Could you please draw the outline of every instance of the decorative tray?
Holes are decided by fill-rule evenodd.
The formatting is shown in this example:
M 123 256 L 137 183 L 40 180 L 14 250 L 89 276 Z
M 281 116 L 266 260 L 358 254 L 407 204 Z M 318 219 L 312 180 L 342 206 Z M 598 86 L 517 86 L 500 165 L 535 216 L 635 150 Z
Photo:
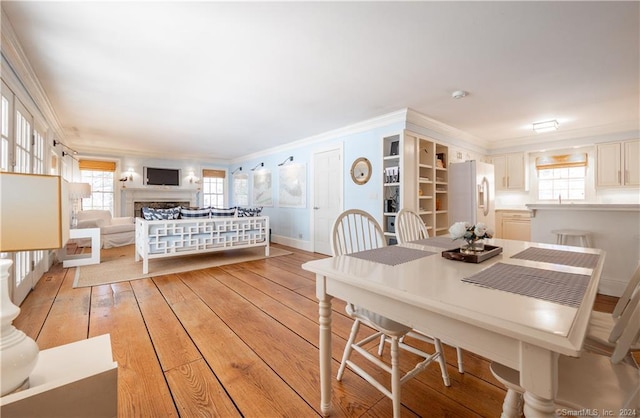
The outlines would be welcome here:
M 480 263 L 501 253 L 502 253 L 503 249 L 502 247 L 494 246 L 485 244 L 485 251 L 473 254 L 469 254 L 461 253 L 459 248 L 448 250 L 442 252 L 442 257 L 453 260 L 462 261 L 472 263 Z

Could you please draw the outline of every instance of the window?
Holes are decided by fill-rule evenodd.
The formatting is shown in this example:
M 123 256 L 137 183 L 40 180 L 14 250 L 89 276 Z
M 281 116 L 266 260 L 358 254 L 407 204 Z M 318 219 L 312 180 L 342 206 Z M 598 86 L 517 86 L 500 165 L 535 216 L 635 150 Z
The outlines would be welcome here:
M 0 144 L 0 171 L 9 171 L 9 112 L 10 114 L 9 106 L 9 102 L 8 98 L 3 95 L 1 97 L 1 110 L 0 129 L 1 133 Z
M 18 109 L 16 112 L 16 134 L 15 138 L 16 142 L 15 148 L 16 157 L 15 161 L 16 165 L 14 169 L 15 172 L 26 173 L 31 173 L 31 143 L 30 139 L 31 135 L 31 123 Z
M 233 191 L 234 197 L 233 201 L 236 206 L 249 206 L 248 174 L 234 174 L 233 177 Z
M 203 172 L 203 198 L 205 207 L 216 207 L 220 208 L 225 207 L 225 171 L 221 170 L 209 170 L 205 169 Z
M 573 154 L 571 155 L 561 155 L 549 157 L 541 157 L 536 160 L 536 166 L 538 173 L 538 200 L 585 200 L 587 156 L 586 154 Z
M 82 199 L 81 206 L 81 210 L 88 210 L 92 209 L 101 210 L 109 210 L 115 217 L 114 206 L 114 175 L 116 166 L 115 162 L 106 161 L 84 160 L 80 160 L 79 165 L 81 176 L 81 182 L 90 184 L 92 191 L 91 197 Z

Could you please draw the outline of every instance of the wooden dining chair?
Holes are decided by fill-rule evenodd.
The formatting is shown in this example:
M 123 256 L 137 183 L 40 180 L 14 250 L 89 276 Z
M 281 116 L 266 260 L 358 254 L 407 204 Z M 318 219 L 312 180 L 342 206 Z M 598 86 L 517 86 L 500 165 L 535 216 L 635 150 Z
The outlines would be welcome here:
M 420 217 L 416 212 L 406 209 L 401 209 L 396 218 L 396 234 L 398 239 L 398 243 L 401 244 L 419 240 L 429 238 L 428 230 L 422 219 Z M 462 349 L 454 346 L 456 349 L 458 369 L 459 373 L 464 373 Z
M 451 386 L 440 341 L 414 332 L 410 327 L 387 318 L 370 310 L 347 303 L 346 311 L 354 320 L 337 375 L 337 380 L 341 381 L 347 366 L 392 400 L 394 418 L 400 416 L 401 396 L 401 385 L 424 369 L 435 360 L 439 362 L 445 386 Z M 365 211 L 354 209 L 343 212 L 335 221 L 331 238 L 333 254 L 335 256 L 384 247 L 385 242 L 382 230 L 376 220 Z M 355 350 L 365 358 L 391 375 L 391 390 L 351 360 L 351 354 Z M 399 365 L 400 348 L 418 356 L 420 360 L 412 369 L 401 376 Z M 435 345 L 435 353 L 430 354 L 404 342 L 405 335 Z M 356 337 L 362 323 L 374 329 L 376 333 L 356 342 Z M 391 345 L 391 366 L 380 359 L 385 341 Z M 363 347 L 378 338 L 382 339 L 376 357 Z
M 640 304 L 631 309 L 629 319 L 610 357 L 584 351 L 579 358 L 560 355 L 558 361 L 558 388 L 555 400 L 556 406 L 576 411 L 588 409 L 601 414 L 597 416 L 619 416 L 620 411 L 640 411 L 640 369 L 635 361 L 630 364 L 622 360 L 629 358 L 629 348 L 637 342 L 640 335 Z M 521 417 L 522 411 L 524 389 L 520 386 L 520 377 L 518 371 L 495 362 L 490 365 L 492 374 L 508 389 L 503 406 L 502 418 Z
M 396 216 L 396 222 L 395 229 L 399 245 L 401 244 L 413 241 L 429 238 L 428 230 L 423 221 L 417 213 L 407 209 L 401 209 Z
M 617 303 L 612 314 L 596 311 L 592 312 L 584 344 L 585 350 L 605 355 L 611 355 L 615 347 L 615 344 L 629 320 L 634 307 L 640 303 L 640 263 Z M 634 343 L 630 348 L 630 352 L 635 352 L 640 351 L 640 343 Z

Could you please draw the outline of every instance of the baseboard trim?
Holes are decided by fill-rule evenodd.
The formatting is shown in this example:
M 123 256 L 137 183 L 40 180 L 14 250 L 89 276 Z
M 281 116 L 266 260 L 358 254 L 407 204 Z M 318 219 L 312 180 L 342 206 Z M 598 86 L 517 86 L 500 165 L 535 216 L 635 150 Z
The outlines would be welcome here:
M 307 241 L 300 240 L 289 237 L 276 235 L 271 235 L 271 242 L 283 245 L 306 251 L 313 252 L 313 246 L 311 242 Z
M 600 281 L 598 289 L 598 293 L 610 296 L 620 297 L 623 293 L 628 283 L 619 279 L 602 277 Z

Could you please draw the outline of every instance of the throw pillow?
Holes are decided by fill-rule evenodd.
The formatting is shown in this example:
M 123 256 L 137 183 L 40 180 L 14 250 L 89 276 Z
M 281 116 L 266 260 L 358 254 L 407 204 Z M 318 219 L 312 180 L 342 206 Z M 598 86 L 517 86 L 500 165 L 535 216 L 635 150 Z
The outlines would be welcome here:
M 238 211 L 238 217 L 254 217 L 261 216 L 261 212 L 263 208 L 264 207 L 256 207 L 250 208 L 252 207 L 240 208 L 239 206 Z
M 182 218 L 210 218 L 211 208 L 181 208 L 180 213 Z
M 146 220 L 172 220 L 180 218 L 180 206 L 166 209 L 157 209 L 146 207 L 142 207 L 143 218 Z
M 235 207 L 231 208 L 218 208 L 212 207 L 211 210 L 211 217 L 232 217 L 236 216 L 236 209 Z

